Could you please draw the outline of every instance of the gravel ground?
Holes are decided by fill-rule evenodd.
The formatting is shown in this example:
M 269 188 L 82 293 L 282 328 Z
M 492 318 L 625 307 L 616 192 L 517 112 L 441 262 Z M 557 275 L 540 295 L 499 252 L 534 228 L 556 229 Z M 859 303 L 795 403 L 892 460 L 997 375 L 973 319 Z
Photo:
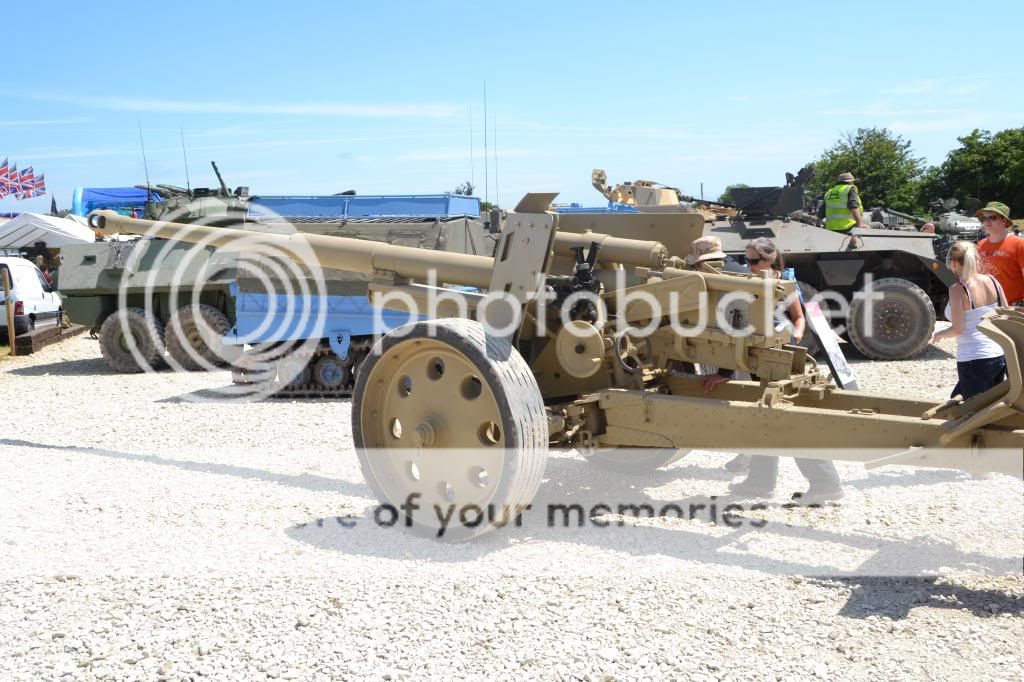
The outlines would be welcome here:
M 480 678 L 693 679 L 1021 679 L 1024 634 L 1024 489 L 1019 478 L 897 467 L 866 471 L 858 464 L 839 464 L 849 494 L 841 506 L 810 511 L 774 505 L 735 528 L 701 517 L 628 520 L 608 527 L 551 528 L 539 517 L 468 544 L 446 545 L 374 524 L 375 503 L 362 480 L 352 446 L 348 401 L 191 402 L 186 399 L 229 384 L 228 374 L 113 375 L 104 367 L 95 341 L 81 336 L 30 357 L 0 361 L 0 402 L 6 414 L 0 448 L 0 679 L 321 679 Z M 599 471 L 572 454 L 553 455 L 535 506 L 569 502 L 706 503 L 726 491 L 726 453 L 697 452 L 666 470 L 637 478 Z M 854 364 L 862 389 L 939 401 L 956 381 L 951 344 L 946 343 L 911 362 Z M 783 462 L 779 498 L 803 483 L 791 462 Z

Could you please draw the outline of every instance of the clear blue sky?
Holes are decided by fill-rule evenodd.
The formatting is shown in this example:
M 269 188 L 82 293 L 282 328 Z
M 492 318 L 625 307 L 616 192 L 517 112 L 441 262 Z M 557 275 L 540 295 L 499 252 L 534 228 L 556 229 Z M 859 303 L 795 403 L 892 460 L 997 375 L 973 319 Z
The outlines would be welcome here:
M 441 193 L 472 177 L 480 194 L 511 207 L 525 191 L 560 191 L 560 201 L 602 202 L 588 181 L 592 167 L 604 167 L 613 182 L 644 177 L 716 197 L 727 183 L 776 184 L 835 141 L 844 130 L 883 125 L 912 140 L 916 153 L 935 164 L 974 126 L 994 130 L 1024 125 L 1024 2 L 689 3 L 511 2 L 179 2 L 7 4 L 3 10 L 7 52 L 26 66 L 8 69 L 0 84 L 0 157 L 44 173 L 61 209 L 69 205 L 74 186 L 123 186 L 145 181 L 136 126 L 141 120 L 152 181 L 185 185 L 179 128 L 183 127 L 193 186 L 213 184 L 209 161 L 216 159 L 230 185 L 246 184 L 262 194 L 313 194 L 355 189 L 360 193 Z M 486 190 L 483 151 L 483 82 L 487 81 L 490 149 L 489 186 Z M 48 210 L 48 198 L 13 203 L 14 210 Z M 471 120 L 475 161 L 470 163 Z

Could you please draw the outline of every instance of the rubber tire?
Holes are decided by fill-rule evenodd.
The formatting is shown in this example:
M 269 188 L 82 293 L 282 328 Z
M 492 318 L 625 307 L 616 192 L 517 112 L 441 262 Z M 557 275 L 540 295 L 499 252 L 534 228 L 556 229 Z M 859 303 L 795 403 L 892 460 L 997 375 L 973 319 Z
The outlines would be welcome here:
M 899 360 L 913 357 L 921 353 L 929 344 L 936 322 L 935 310 L 932 302 L 925 291 L 910 281 L 899 278 L 883 278 L 874 282 L 874 289 L 887 297 L 894 296 L 912 310 L 914 317 L 909 325 L 915 332 L 898 343 L 890 345 L 881 343 L 876 339 L 868 339 L 863 331 L 863 317 L 865 301 L 863 297 L 854 297 L 850 307 L 850 318 L 847 324 L 847 331 L 850 341 L 861 354 L 870 359 L 879 360 Z
M 226 315 L 218 309 L 208 304 L 199 304 L 198 306 L 188 305 L 179 308 L 173 315 L 171 321 L 166 328 L 166 347 L 169 355 L 181 368 L 190 371 L 210 369 L 211 365 L 215 367 L 223 367 L 236 361 L 241 354 L 241 347 L 221 344 L 220 348 L 211 349 L 201 335 L 195 345 L 188 339 L 194 330 L 198 331 L 196 321 L 197 312 L 201 316 L 206 327 L 214 333 L 224 336 L 229 332 L 232 326 Z M 205 365 L 194 357 L 198 355 L 206 361 Z M 177 326 L 181 329 L 180 335 Z
M 155 316 L 140 308 L 125 308 L 115 312 L 106 318 L 100 328 L 99 343 L 102 356 L 110 368 L 120 373 L 138 373 L 161 362 L 165 350 L 164 335 L 164 325 Z M 137 340 L 137 350 L 146 366 L 140 365 L 130 351 L 125 351 L 121 346 L 122 324 L 128 326 Z
M 598 468 L 619 473 L 636 474 L 647 473 L 669 465 L 685 457 L 691 451 L 687 449 L 661 448 L 644 448 L 645 452 L 644 456 L 640 458 L 626 457 L 616 457 L 615 453 L 619 450 L 598 451 L 586 456 L 587 462 Z M 628 448 L 635 452 L 638 448 Z
M 506 443 L 505 461 L 495 492 L 489 503 L 498 508 L 524 508 L 531 503 L 542 481 L 548 453 L 548 435 L 546 411 L 540 389 L 529 365 L 515 348 L 510 348 L 507 342 L 486 335 L 483 326 L 474 320 L 452 318 L 414 322 L 398 328 L 379 339 L 358 369 L 351 412 L 353 439 L 364 479 L 379 501 L 399 507 L 406 500 L 390 501 L 369 467 L 361 416 L 369 408 L 363 403 L 367 387 L 381 358 L 394 347 L 423 338 L 442 342 L 461 353 L 477 367 L 497 401 Z M 493 530 L 491 524 L 484 522 L 472 529 L 460 524 L 448 527 L 442 538 L 437 538 L 437 528 L 419 524 L 413 519 L 410 530 L 416 534 L 450 542 L 464 541 Z M 506 525 L 515 525 L 515 519 L 509 518 Z M 405 518 L 398 522 L 405 527 Z

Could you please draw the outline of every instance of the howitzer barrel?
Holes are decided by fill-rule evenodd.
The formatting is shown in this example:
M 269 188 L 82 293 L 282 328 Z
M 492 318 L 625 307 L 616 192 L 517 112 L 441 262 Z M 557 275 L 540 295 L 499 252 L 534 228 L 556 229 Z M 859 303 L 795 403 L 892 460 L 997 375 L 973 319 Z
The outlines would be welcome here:
M 434 251 L 351 238 L 303 233 L 287 235 L 129 218 L 110 211 L 95 211 L 89 215 L 89 225 L 105 234 L 119 233 L 145 235 L 203 245 L 228 248 L 245 246 L 255 249 L 263 245 L 301 262 L 305 253 L 312 252 L 320 266 L 370 275 L 378 271 L 392 272 L 403 277 L 426 280 L 434 273 L 438 282 L 484 288 L 489 287 L 494 258 L 465 254 Z
M 424 281 L 434 276 L 439 283 L 485 288 L 490 286 L 494 262 L 492 257 L 429 250 L 345 237 L 300 233 L 289 235 L 130 218 L 111 211 L 95 211 L 89 215 L 89 225 L 105 234 L 136 234 L 225 248 L 244 246 L 256 249 L 263 244 L 301 262 L 303 254 L 312 251 L 320 266 L 371 275 L 379 271 L 392 272 L 402 277 Z M 661 267 L 668 255 L 666 247 L 655 241 L 632 240 L 591 233 L 559 233 L 555 235 L 554 254 L 565 257 L 573 257 L 573 247 L 588 247 L 593 242 L 601 244 L 597 261 L 656 268 Z
M 587 232 L 577 233 L 560 232 L 555 235 L 554 251 L 557 256 L 573 257 L 572 249 L 580 247 L 588 248 L 592 242 L 599 244 L 598 261 L 607 263 L 611 262 L 660 269 L 668 257 L 668 249 L 659 242 L 620 238 Z

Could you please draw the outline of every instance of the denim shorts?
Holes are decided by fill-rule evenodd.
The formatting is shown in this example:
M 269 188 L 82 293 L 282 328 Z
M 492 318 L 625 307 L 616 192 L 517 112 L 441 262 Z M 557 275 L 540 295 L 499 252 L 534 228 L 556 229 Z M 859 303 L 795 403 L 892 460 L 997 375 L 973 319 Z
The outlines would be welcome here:
M 986 358 L 962 362 L 957 362 L 958 382 L 950 397 L 960 394 L 965 400 L 988 390 L 1003 381 L 1006 375 L 1005 357 L 1000 356 L 993 358 Z

